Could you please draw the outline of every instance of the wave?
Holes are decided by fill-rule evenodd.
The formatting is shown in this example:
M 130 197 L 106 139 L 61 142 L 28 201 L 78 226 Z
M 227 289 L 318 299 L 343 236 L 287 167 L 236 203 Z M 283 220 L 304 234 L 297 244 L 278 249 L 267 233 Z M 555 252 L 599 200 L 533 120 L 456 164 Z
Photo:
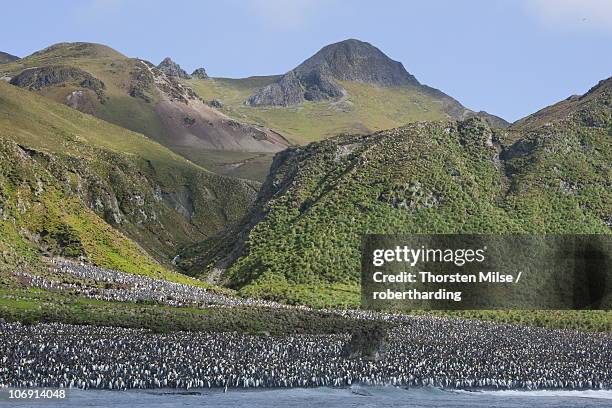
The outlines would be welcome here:
M 576 398 L 582 398 L 599 399 L 612 400 L 612 390 L 476 390 L 472 391 L 464 390 L 447 390 L 450 392 L 470 394 L 480 394 L 503 397 L 553 397 Z

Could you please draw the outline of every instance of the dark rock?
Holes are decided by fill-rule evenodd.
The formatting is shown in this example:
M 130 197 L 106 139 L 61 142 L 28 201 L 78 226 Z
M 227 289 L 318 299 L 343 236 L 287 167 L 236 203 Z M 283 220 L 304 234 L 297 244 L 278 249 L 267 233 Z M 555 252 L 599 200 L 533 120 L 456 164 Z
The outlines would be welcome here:
M 78 68 L 58 65 L 59 66 L 47 66 L 27 69 L 11 79 L 10 84 L 31 90 L 39 90 L 46 87 L 62 85 L 70 83 L 74 83 L 83 88 L 89 89 L 93 90 L 101 101 L 104 100 L 104 94 L 105 84 L 100 80 L 94 77 L 90 74 Z
M 300 103 L 305 100 L 316 101 L 337 98 L 343 95 L 345 91 L 336 81 L 340 80 L 353 81 L 385 86 L 419 85 L 418 81 L 406 71 L 401 63 L 390 59 L 377 48 L 366 42 L 351 39 L 326 46 L 293 70 L 284 75 L 276 82 L 257 91 L 245 102 L 250 106 L 263 106 L 267 105 L 286 106 Z
M 409 84 L 417 85 L 418 81 L 406 71 L 401 63 L 391 59 L 371 44 L 353 39 L 344 41 L 326 46 L 295 69 L 302 76 L 313 71 L 318 71 L 335 79 L 368 83 L 384 86 L 397 86 Z
M 194 72 L 190 75 L 194 78 L 201 79 L 209 79 L 209 77 L 204 68 L 200 67 L 193 71 Z
M 214 108 L 219 109 L 223 107 L 223 103 L 217 99 L 214 99 L 208 102 L 208 104 L 209 106 Z
M 265 87 L 257 91 L 247 100 L 247 104 L 253 106 L 265 106 L 269 105 L 276 106 L 285 106 L 298 104 L 304 101 L 304 90 L 302 86 L 301 81 L 297 76 L 295 71 L 291 71 L 280 78 L 280 80 Z
M 344 358 L 355 359 L 361 359 L 375 361 L 383 360 L 387 352 L 388 338 L 388 334 L 386 329 L 381 325 L 368 325 L 366 326 L 359 326 L 354 329 L 351 339 L 344 347 L 342 353 Z
M 172 58 L 167 57 L 156 67 L 161 71 L 170 77 L 176 77 L 185 79 L 189 79 L 192 77 L 180 67 L 181 66 L 170 59 Z
M 332 76 L 323 71 L 316 70 L 308 73 L 304 78 L 306 84 L 308 84 L 303 96 L 305 100 L 312 101 L 318 101 L 327 99 L 340 97 L 344 94 L 344 90 L 340 86 L 336 84 Z
M 128 93 L 132 97 L 141 99 L 148 103 L 152 102 L 155 89 L 155 79 L 151 69 L 153 64 L 149 65 L 145 62 L 142 64 L 137 64 L 131 73 L 131 81 Z

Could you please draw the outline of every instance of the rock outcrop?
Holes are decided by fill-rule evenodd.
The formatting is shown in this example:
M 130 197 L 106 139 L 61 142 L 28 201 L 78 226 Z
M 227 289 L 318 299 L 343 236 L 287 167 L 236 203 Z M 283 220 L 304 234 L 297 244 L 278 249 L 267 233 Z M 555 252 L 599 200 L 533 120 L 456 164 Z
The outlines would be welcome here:
M 194 72 L 190 75 L 194 78 L 201 79 L 209 79 L 209 77 L 205 69 L 201 67 L 193 71 Z
M 140 60 L 132 72 L 132 87 L 129 94 L 134 97 L 142 99 L 147 102 L 154 102 L 154 108 L 157 115 L 161 120 L 166 138 L 165 142 L 173 145 L 220 150 L 226 150 L 264 152 L 277 152 L 287 147 L 289 143 L 282 135 L 267 128 L 239 122 L 223 114 L 215 109 L 222 106 L 218 100 L 214 106 L 201 100 L 190 87 L 178 81 L 176 76 L 171 76 L 144 60 Z
M 83 88 L 90 89 L 95 92 L 100 100 L 104 100 L 105 83 L 87 72 L 75 67 L 58 65 L 56 66 L 47 66 L 27 69 L 12 78 L 9 82 L 13 85 L 35 91 L 40 90 L 46 87 L 62 85 L 70 83 L 74 83 Z
M 354 330 L 350 340 L 344 347 L 342 351 L 343 357 L 350 359 L 362 359 L 368 361 L 380 361 L 386 356 L 388 346 L 389 336 L 385 328 L 381 325 L 358 327 Z
M 281 77 L 279 81 L 271 84 L 259 90 L 247 99 L 247 104 L 253 106 L 286 106 L 298 104 L 306 100 L 305 93 L 305 86 L 303 86 L 302 81 L 297 75 L 295 71 L 290 71 Z

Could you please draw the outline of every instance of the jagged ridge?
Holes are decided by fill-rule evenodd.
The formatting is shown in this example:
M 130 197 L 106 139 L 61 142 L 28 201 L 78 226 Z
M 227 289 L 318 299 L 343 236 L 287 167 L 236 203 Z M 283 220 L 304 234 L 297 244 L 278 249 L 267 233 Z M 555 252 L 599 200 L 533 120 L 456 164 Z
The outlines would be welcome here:
M 88 43 L 59 43 L 21 59 L 1 66 L 0 77 L 9 76 L 15 85 L 43 92 L 47 97 L 126 128 L 142 133 L 165 145 L 178 151 L 185 147 L 205 149 L 264 152 L 277 152 L 289 144 L 281 135 L 266 128 L 242 123 L 223 114 L 200 99 L 191 88 L 179 81 L 188 77 L 182 69 L 169 59 L 164 60 L 159 69 L 147 61 L 129 58 L 106 46 Z
M 191 77 L 187 72 L 180 67 L 180 65 L 173 61 L 170 57 L 166 57 L 165 59 L 161 61 L 157 68 L 162 72 L 170 77 L 176 77 L 186 79 L 190 79 Z

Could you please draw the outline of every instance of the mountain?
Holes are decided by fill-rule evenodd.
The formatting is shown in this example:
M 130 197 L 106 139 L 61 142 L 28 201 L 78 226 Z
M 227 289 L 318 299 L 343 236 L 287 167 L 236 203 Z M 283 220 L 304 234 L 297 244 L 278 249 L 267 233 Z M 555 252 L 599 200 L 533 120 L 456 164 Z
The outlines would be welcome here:
M 0 51 L 0 64 L 3 64 L 11 62 L 19 59 L 19 57 L 3 52 Z
M 390 59 L 377 48 L 368 43 L 353 39 L 344 41 L 326 46 L 314 55 L 273 83 L 259 90 L 246 100 L 248 105 L 255 106 L 287 106 L 301 103 L 305 101 L 316 101 L 337 98 L 342 96 L 346 91 L 335 81 L 354 81 L 388 87 L 408 85 L 419 85 L 418 81 L 406 71 L 401 63 Z
M 176 77 L 186 79 L 190 79 L 191 77 L 187 72 L 182 69 L 179 64 L 175 63 L 171 58 L 167 57 L 156 67 L 163 73 L 170 77 Z
M 199 67 L 191 76 L 169 58 L 165 58 L 157 67 L 146 61 L 128 57 L 104 45 L 78 42 L 56 44 L 24 58 L 0 66 L 0 77 L 13 83 L 81 111 L 150 137 L 191 161 L 219 174 L 260 181 L 265 179 L 274 154 L 293 144 L 304 144 L 340 134 L 366 134 L 422 120 L 461 119 L 478 115 L 497 127 L 508 126 L 504 120 L 484 112 L 472 112 L 441 91 L 422 85 L 397 62 L 392 60 L 371 44 L 355 40 L 348 40 L 327 46 L 284 76 L 255 77 L 242 79 L 209 78 L 205 70 Z
M 13 84 L 35 91 L 41 95 L 112 123 L 143 134 L 179 153 L 187 151 L 196 156 L 200 154 L 222 154 L 226 151 L 249 152 L 255 157 L 262 153 L 273 153 L 283 149 L 289 144 L 281 135 L 265 127 L 247 124 L 236 118 L 229 117 L 199 98 L 188 86 L 179 82 L 179 77 L 167 75 L 147 61 L 127 57 L 107 46 L 89 43 L 60 43 L 13 62 L 1 65 L 0 77 L 10 77 Z
M 401 63 L 393 60 L 371 44 L 354 39 L 350 39 L 326 46 L 301 64 L 272 83 L 254 92 L 245 102 L 252 106 L 287 106 L 299 104 L 305 101 L 319 101 L 346 97 L 347 91 L 342 85 L 342 81 L 347 81 L 373 85 L 386 88 L 412 88 L 441 103 L 443 112 L 455 119 L 464 119 L 475 115 L 475 113 L 465 108 L 458 102 L 439 90 L 420 84 L 414 76 L 407 72 Z M 497 125 L 507 125 L 500 118 L 494 117 Z M 487 112 L 480 112 L 481 116 L 487 121 Z
M 475 116 L 481 117 L 496 127 L 505 127 L 509 124 L 502 119 L 484 112 L 474 112 L 461 105 L 458 101 L 438 90 L 421 84 L 398 62 L 391 59 L 371 44 L 353 39 L 327 46 L 284 75 L 236 79 L 220 78 L 183 80 L 204 100 L 216 100 L 222 103 L 220 110 L 230 116 L 277 130 L 295 144 L 304 144 L 344 133 L 357 134 L 366 134 L 423 120 L 464 119 Z
M 80 112 L 31 92 L 0 81 L 0 198 L 0 252 L 13 254 L 21 261 L 36 259 L 39 254 L 84 258 L 96 264 L 127 271 L 148 270 L 161 272 L 165 270 L 157 261 L 168 264 L 181 246 L 204 239 L 240 218 L 254 199 L 259 186 L 255 183 L 219 176 L 201 168 L 146 137 Z
M 325 306 L 357 305 L 359 301 L 360 239 L 364 233 L 612 233 L 612 150 L 610 140 L 612 129 L 612 79 L 607 79 L 581 97 L 574 97 L 528 117 L 507 129 L 494 128 L 477 116 L 463 121 L 420 122 L 368 135 L 340 136 L 300 147 L 292 147 L 276 155 L 269 174 L 251 211 L 234 227 L 208 240 L 185 249 L 181 265 L 188 273 L 238 289 L 245 295 Z

